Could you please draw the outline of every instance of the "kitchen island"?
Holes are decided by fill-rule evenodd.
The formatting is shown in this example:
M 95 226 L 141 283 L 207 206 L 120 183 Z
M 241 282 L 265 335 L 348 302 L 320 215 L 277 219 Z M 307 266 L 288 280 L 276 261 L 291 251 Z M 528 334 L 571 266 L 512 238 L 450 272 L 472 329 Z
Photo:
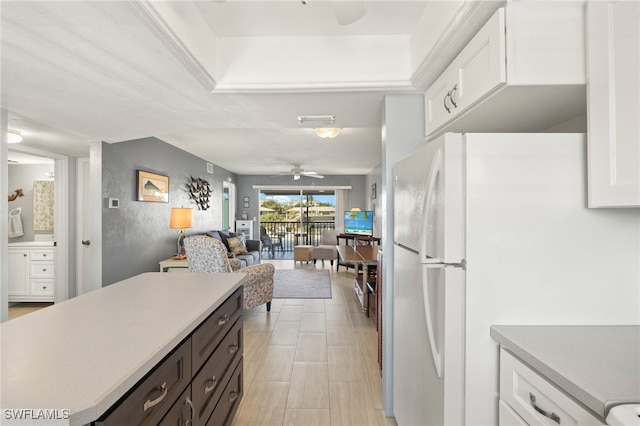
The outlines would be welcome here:
M 231 296 L 240 295 L 240 305 L 234 300 L 232 305 L 234 318 L 238 318 L 241 312 L 241 287 L 245 279 L 245 274 L 177 274 L 145 273 L 27 315 L 0 324 L 1 353 L 0 357 L 1 375 L 0 406 L 5 409 L 59 410 L 57 424 L 84 425 L 100 419 L 161 362 L 183 347 L 188 349 L 186 364 L 191 362 L 191 337 L 201 324 L 213 322 L 220 326 L 221 320 L 209 321 L 208 318 L 222 306 L 230 305 Z M 193 365 L 206 362 L 196 358 L 196 338 L 193 337 Z M 229 327 L 233 326 L 230 315 L 224 315 Z M 241 341 L 241 318 L 236 325 Z M 187 383 L 191 381 L 192 372 L 188 371 Z M 159 393 L 149 399 L 159 400 Z M 242 350 L 241 345 L 238 352 L 241 359 Z M 235 367 L 242 362 L 234 360 Z M 3 409 L 3 422 L 7 413 Z
M 565 394 L 595 415 L 599 422 L 604 422 L 610 409 L 618 404 L 640 403 L 640 326 L 541 326 L 501 325 L 491 327 L 491 336 L 500 344 L 501 348 L 508 351 Z M 510 384 L 518 379 L 517 371 L 513 377 L 508 377 L 504 383 Z M 537 402 L 533 399 L 522 403 L 530 408 Z M 501 383 L 501 399 L 504 399 L 503 389 Z M 551 405 L 554 401 L 542 401 Z

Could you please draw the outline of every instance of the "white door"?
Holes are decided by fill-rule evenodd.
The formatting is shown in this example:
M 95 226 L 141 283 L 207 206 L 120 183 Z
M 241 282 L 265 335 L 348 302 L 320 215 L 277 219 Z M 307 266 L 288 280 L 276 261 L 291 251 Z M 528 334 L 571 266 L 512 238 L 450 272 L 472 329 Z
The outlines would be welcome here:
M 77 296 L 92 291 L 90 269 L 91 254 L 90 223 L 91 214 L 90 201 L 90 191 L 89 178 L 90 164 L 89 159 L 85 158 L 78 159 L 77 176 L 77 195 L 78 199 L 77 224 L 77 244 L 76 248 L 77 254 Z

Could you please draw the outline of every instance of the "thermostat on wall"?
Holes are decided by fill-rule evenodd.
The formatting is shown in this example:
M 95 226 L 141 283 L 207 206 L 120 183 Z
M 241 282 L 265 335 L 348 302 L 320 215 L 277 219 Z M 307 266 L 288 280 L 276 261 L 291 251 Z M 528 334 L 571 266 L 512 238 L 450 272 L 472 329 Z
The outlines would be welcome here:
M 117 198 L 109 198 L 109 208 L 119 208 L 119 199 Z

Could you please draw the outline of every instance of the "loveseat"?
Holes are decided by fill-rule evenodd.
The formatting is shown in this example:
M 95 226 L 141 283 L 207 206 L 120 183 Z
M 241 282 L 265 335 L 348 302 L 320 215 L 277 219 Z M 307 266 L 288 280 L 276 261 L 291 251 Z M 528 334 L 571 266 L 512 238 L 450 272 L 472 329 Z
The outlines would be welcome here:
M 260 254 L 261 244 L 259 240 L 245 240 L 244 234 L 236 233 L 223 230 L 213 230 L 205 233 L 205 234 L 222 242 L 227 250 L 229 258 L 234 258 L 240 260 L 242 268 L 260 263 Z

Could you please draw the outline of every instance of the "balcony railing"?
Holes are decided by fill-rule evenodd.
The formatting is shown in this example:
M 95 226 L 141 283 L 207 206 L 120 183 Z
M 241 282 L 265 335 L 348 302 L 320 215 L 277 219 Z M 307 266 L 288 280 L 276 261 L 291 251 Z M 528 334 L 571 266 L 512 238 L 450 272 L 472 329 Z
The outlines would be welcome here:
M 268 236 L 269 236 L 274 244 L 281 243 L 283 251 L 288 252 L 292 252 L 295 245 L 308 245 L 317 246 L 321 244 L 323 230 L 335 230 L 335 221 L 314 221 L 312 222 L 260 222 L 260 226 L 264 227 Z

